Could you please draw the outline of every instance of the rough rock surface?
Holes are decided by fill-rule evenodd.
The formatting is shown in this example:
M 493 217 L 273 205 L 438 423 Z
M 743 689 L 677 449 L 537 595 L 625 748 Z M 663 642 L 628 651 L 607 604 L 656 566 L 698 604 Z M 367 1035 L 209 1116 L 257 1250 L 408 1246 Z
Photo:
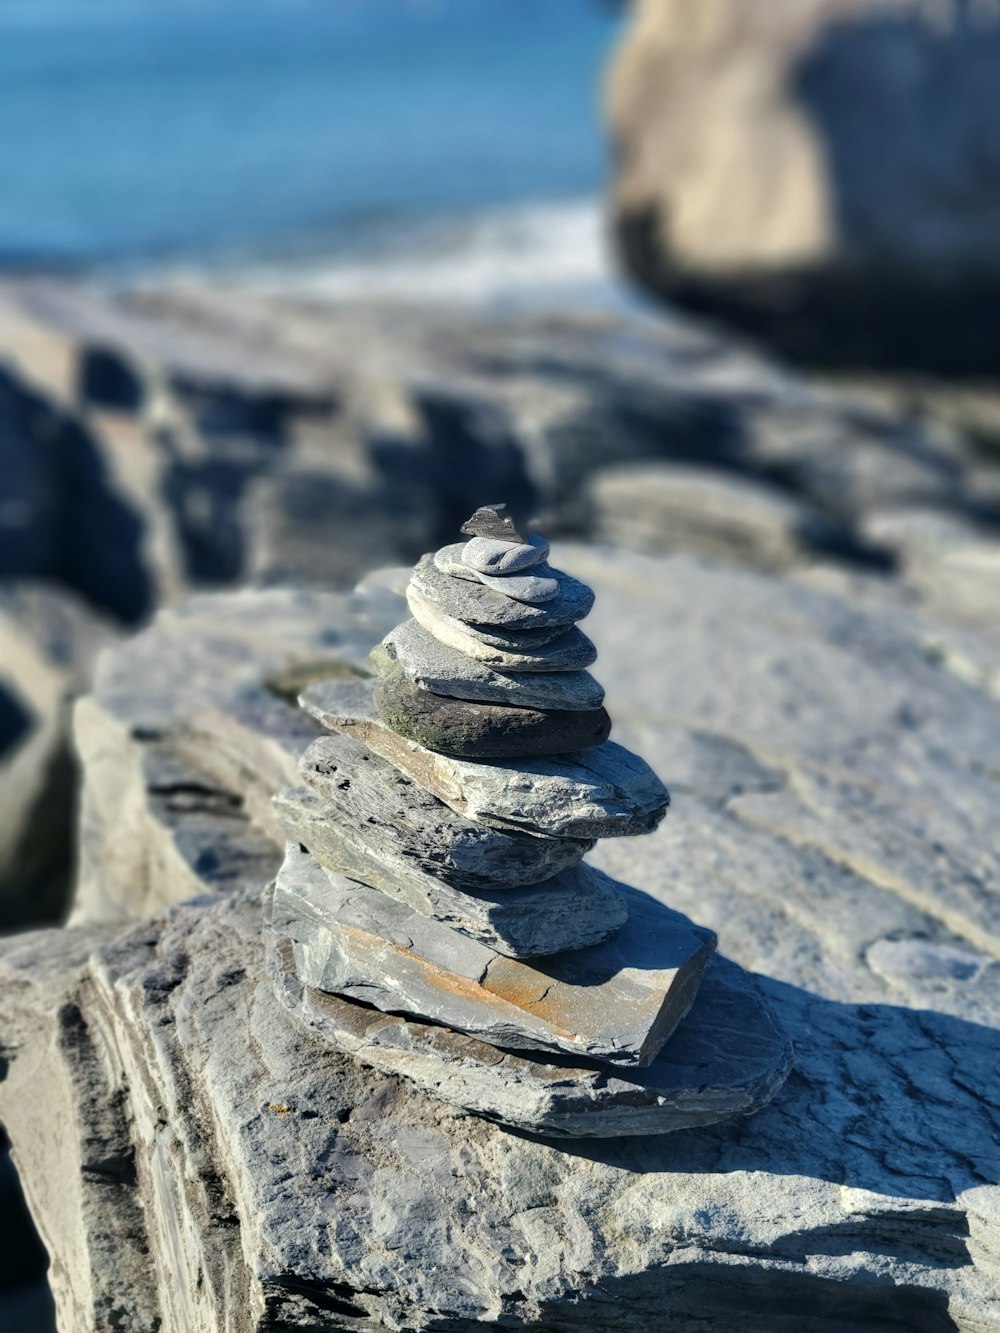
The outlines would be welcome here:
M 565 628 L 543 645 L 513 645 L 497 646 L 495 634 L 492 643 L 483 638 L 481 632 L 472 632 L 471 628 L 445 614 L 411 587 L 407 594 L 407 602 L 413 617 L 421 627 L 443 644 L 498 670 L 534 672 L 585 669 L 596 660 L 596 649 L 590 640 L 576 627 Z
M 278 868 L 282 839 L 270 804 L 274 792 L 297 781 L 301 753 L 321 732 L 293 703 L 300 690 L 312 681 L 341 673 L 360 676 L 371 643 L 398 619 L 402 598 L 387 594 L 383 584 L 355 596 L 279 591 L 203 596 L 159 615 L 150 628 L 101 659 L 93 692 L 77 703 L 74 720 L 75 739 L 84 774 L 81 808 L 80 864 L 73 920 L 80 922 L 127 922 L 197 893 L 265 882 Z
M 894 1005 L 839 1003 L 778 982 L 764 988 L 797 1041 L 797 1070 L 780 1098 L 752 1119 L 670 1135 L 554 1144 L 454 1113 L 401 1079 L 375 1072 L 318 1042 L 263 984 L 258 904 L 239 895 L 217 905 L 192 905 L 106 944 L 93 935 L 32 936 L 5 946 L 0 996 L 10 1064 L 0 1100 L 46 1241 L 65 1258 L 53 1281 L 65 1323 L 81 1330 L 100 1328 L 124 1300 L 140 1331 L 162 1310 L 165 1326 L 220 1330 L 235 1315 L 251 1330 L 358 1328 L 370 1323 L 468 1331 L 493 1324 L 608 1330 L 695 1326 L 708 1315 L 725 1330 L 801 1330 L 804 1310 L 818 1330 L 898 1324 L 923 1331 L 995 1328 L 995 1187 L 983 1180 L 993 1155 L 983 1097 L 997 1055 L 995 1034 L 973 1024 Z M 356 1044 L 378 1042 L 392 1065 L 414 1059 L 391 1041 L 393 1019 L 321 996 L 310 1016 L 316 1026 L 353 1020 Z M 37 1135 L 31 1112 L 42 1079 L 86 1133 L 60 1139 Z M 128 1099 L 131 1133 L 111 1113 Z M 931 1085 L 934 1099 L 913 1099 L 912 1088 Z M 441 1029 L 426 1028 L 421 1040 L 441 1040 Z
M 583 1140 L 658 1135 L 714 1124 L 723 1119 L 751 1114 L 767 1104 L 786 1080 L 793 1058 L 788 1038 L 778 1029 L 749 975 L 724 959 L 712 964 L 687 1015 L 668 1046 L 649 1066 L 624 1068 L 582 1062 L 579 1056 L 548 1052 L 506 1052 L 480 1039 L 398 1015 L 386 1015 L 303 984 L 293 966 L 294 944 L 278 935 L 268 939 L 268 970 L 282 1003 L 336 1048 L 383 1073 L 396 1074 L 447 1103 L 522 1131 L 557 1139 Z
M 525 833 L 486 828 L 454 812 L 395 767 L 365 750 L 357 741 L 342 733 L 318 738 L 303 755 L 299 773 L 310 788 L 309 818 L 326 817 L 334 827 L 330 836 L 349 842 L 353 851 L 345 853 L 356 867 L 362 862 L 369 831 L 378 835 L 372 842 L 371 854 L 379 859 L 383 874 L 406 876 L 409 870 L 431 875 L 470 891 L 535 883 L 576 864 L 592 844 L 582 840 L 533 837 Z M 304 803 L 304 797 L 279 799 L 279 813 L 290 806 Z M 359 835 L 358 824 L 367 826 Z
M 788 350 L 834 362 L 996 372 L 993 351 L 1000 322 L 1000 203 L 1000 114 L 991 92 L 1000 46 L 1000 21 L 995 7 L 955 0 L 929 5 L 920 0 L 809 0 L 776 7 L 771 0 L 642 0 L 610 81 L 610 112 L 617 149 L 617 227 L 632 274 L 655 291 L 725 313 L 773 336 Z
M 185 805 L 175 790 L 169 816 L 146 788 L 143 820 L 124 829 L 127 858 L 110 855 L 121 828 L 107 816 L 88 824 L 88 862 L 106 869 L 87 905 L 110 923 L 5 942 L 0 1011 L 5 1061 L 0 1103 L 35 1220 L 59 1262 L 52 1279 L 65 1327 L 98 1330 L 123 1298 L 133 1327 L 222 1329 L 363 1328 L 366 1322 L 459 1332 L 493 1324 L 599 1330 L 713 1327 L 728 1333 L 841 1333 L 849 1327 L 990 1333 L 1000 1326 L 995 1086 L 1000 986 L 996 918 L 997 743 L 1000 703 L 972 665 L 979 631 L 946 636 L 940 622 L 892 603 L 672 558 L 576 547 L 556 555 L 598 590 L 593 626 L 618 731 L 671 780 L 676 812 L 651 838 L 607 842 L 593 855 L 609 870 L 718 931 L 722 953 L 761 973 L 764 996 L 796 1046 L 795 1069 L 775 1101 L 749 1119 L 665 1137 L 554 1144 L 455 1113 L 403 1080 L 332 1052 L 281 1009 L 263 976 L 257 893 L 281 857 L 277 846 L 234 897 L 185 905 L 119 939 L 120 921 L 179 891 L 218 895 L 217 864 L 204 855 L 186 862 L 188 879 L 161 871 L 153 897 L 131 867 L 146 838 L 179 847 L 205 816 L 202 792 L 240 795 L 242 832 L 270 840 L 265 792 L 291 780 L 312 724 L 291 702 L 310 664 L 363 660 L 363 648 L 399 618 L 399 600 L 365 631 L 352 601 L 260 593 L 202 599 L 107 659 L 96 698 L 111 749 L 89 751 L 87 785 L 106 813 L 114 791 L 143 792 L 140 755 L 157 746 L 191 755 Z M 353 1039 L 397 1066 L 412 1059 L 393 1040 L 393 1019 L 344 1004 L 356 1024 Z M 76 1121 L 76 1135 L 39 1134 L 39 1097 L 53 1116 Z M 651 626 L 661 626 L 670 654 L 649 656 Z
M 410 683 L 397 663 L 387 662 L 372 695 L 380 716 L 390 729 L 422 746 L 454 755 L 470 754 L 483 757 L 510 758 L 572 753 L 601 743 L 610 735 L 611 721 L 604 707 L 587 710 L 549 710 L 500 704 L 477 703 L 441 696 Z
M 624 927 L 608 940 L 585 950 L 522 962 L 496 952 L 370 887 L 323 869 L 296 845 L 289 844 L 267 914 L 279 936 L 293 941 L 296 973 L 304 985 L 393 1012 L 432 1021 L 510 1049 L 559 1052 L 622 1067 L 648 1065 L 688 1011 L 715 946 L 715 937 L 636 890 L 623 891 L 630 913 Z
M 322 866 L 373 885 L 419 912 L 447 922 L 450 927 L 513 957 L 530 957 L 565 949 L 582 948 L 601 940 L 623 925 L 627 913 L 616 884 L 578 859 L 588 844 L 568 845 L 576 864 L 541 881 L 510 888 L 497 885 L 461 888 L 389 851 L 376 861 L 365 841 L 331 820 L 329 804 L 305 787 L 287 788 L 275 798 L 275 807 L 284 837 L 304 845 Z
M 392 661 L 398 664 L 412 684 L 436 694 L 471 702 L 496 703 L 558 711 L 592 711 L 603 706 L 604 688 L 585 670 L 537 673 L 509 672 L 491 668 L 438 641 L 411 618 L 394 629 L 383 641 L 382 648 Z
M 357 738 L 458 813 L 477 823 L 504 829 L 525 829 L 550 836 L 595 839 L 645 833 L 656 827 L 666 812 L 670 797 L 658 777 L 640 757 L 609 741 L 563 760 L 550 758 L 493 763 L 446 756 L 413 743 L 384 724 L 374 708 L 370 681 L 320 682 L 303 692 L 302 706 L 323 725 Z

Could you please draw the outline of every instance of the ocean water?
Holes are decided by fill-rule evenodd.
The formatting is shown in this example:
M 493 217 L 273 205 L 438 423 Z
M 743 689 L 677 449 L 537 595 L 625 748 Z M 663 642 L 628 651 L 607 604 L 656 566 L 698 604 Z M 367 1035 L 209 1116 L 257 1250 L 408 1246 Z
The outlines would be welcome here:
M 616 7 L 590 0 L 132 0 L 0 0 L 0 265 L 129 269 L 211 267 L 252 272 L 263 282 L 291 279 L 321 286 L 329 295 L 388 294 L 475 296 L 499 285 L 579 284 L 594 281 L 604 263 L 598 200 L 607 168 L 598 107 L 599 79 L 622 20 Z

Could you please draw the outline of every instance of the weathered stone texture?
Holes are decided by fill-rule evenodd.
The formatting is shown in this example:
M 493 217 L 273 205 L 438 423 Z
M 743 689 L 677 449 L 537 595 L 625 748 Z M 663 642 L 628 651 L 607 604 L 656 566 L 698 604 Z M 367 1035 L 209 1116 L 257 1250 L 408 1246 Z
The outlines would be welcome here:
M 599 593 L 592 624 L 618 734 L 670 779 L 676 810 L 651 838 L 609 840 L 591 855 L 604 868 L 719 932 L 721 953 L 760 973 L 763 996 L 796 1046 L 795 1069 L 776 1099 L 750 1119 L 663 1136 L 556 1144 L 461 1115 L 413 1085 L 442 1066 L 441 1028 L 406 1035 L 399 1020 L 340 1000 L 340 1017 L 301 992 L 287 1011 L 265 978 L 258 892 L 267 870 L 220 900 L 211 863 L 196 858 L 183 885 L 214 893 L 118 936 L 137 879 L 115 865 L 110 819 L 89 824 L 92 862 L 107 866 L 108 897 L 87 899 L 97 916 L 116 903 L 107 925 L 8 941 L 1 950 L 0 1021 L 8 1064 L 0 1104 L 36 1220 L 65 1258 L 56 1288 L 64 1323 L 83 1332 L 107 1325 L 100 1300 L 134 1292 L 136 1327 L 154 1310 L 166 1330 L 403 1327 L 457 1331 L 498 1325 L 618 1330 L 713 1327 L 733 1333 L 892 1327 L 927 1333 L 991 1333 L 1000 1326 L 995 1093 L 1000 966 L 995 893 L 999 701 L 941 645 L 942 624 L 912 609 L 695 562 L 576 547 L 555 554 Z M 350 660 L 356 614 L 345 600 L 320 603 L 260 593 L 200 602 L 175 633 L 166 619 L 105 667 L 96 699 L 122 741 L 128 788 L 143 790 L 136 754 L 146 727 L 193 765 L 221 751 L 234 793 L 264 838 L 262 791 L 280 769 L 293 773 L 311 722 L 288 701 L 308 682 L 288 671 L 326 653 Z M 120 1169 L 113 1192 L 81 1165 L 122 1160 L 117 1130 L 99 1125 L 126 1106 L 135 1179 Z M 80 1131 L 70 1138 L 38 1133 L 38 1087 L 53 1088 L 50 1105 L 71 1107 Z M 387 1073 L 331 1050 L 302 1019 L 335 1025 Z M 110 754 L 99 781 L 110 812 L 116 760 Z M 174 806 L 173 846 L 196 813 Z M 314 638 L 322 612 L 339 643 Z M 259 685 L 283 671 L 283 697 Z M 135 852 L 150 833 L 133 827 L 126 840 Z M 468 1079 L 453 1050 L 448 1077 Z
M 520 829 L 547 836 L 593 839 L 648 833 L 660 823 L 670 802 L 668 792 L 651 768 L 638 756 L 609 741 L 563 758 L 520 759 L 503 762 L 453 757 L 430 750 L 396 733 L 380 719 L 374 706 L 371 681 L 321 682 L 303 692 L 302 706 L 322 724 L 353 737 L 386 760 L 455 811 L 477 823 L 506 830 Z
M 610 717 L 605 709 L 546 709 L 466 701 L 435 694 L 409 682 L 400 666 L 386 657 L 380 661 L 380 676 L 373 693 L 373 701 L 381 719 L 391 730 L 421 746 L 448 754 L 500 759 L 572 753 L 604 742 L 611 731 Z
M 591 948 L 524 961 L 505 956 L 373 888 L 322 868 L 309 854 L 290 843 L 266 913 L 280 938 L 292 941 L 296 972 L 303 985 L 480 1037 L 492 1045 L 519 1050 L 560 1052 L 621 1067 L 648 1065 L 687 1012 L 715 946 L 715 937 L 636 890 L 622 888 L 629 917 L 613 936 Z

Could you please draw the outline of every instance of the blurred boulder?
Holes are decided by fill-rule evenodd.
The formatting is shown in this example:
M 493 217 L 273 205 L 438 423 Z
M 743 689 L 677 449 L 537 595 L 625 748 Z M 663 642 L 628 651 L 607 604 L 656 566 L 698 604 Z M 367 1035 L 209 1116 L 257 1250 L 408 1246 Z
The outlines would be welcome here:
M 607 468 L 596 475 L 589 492 L 594 536 L 629 548 L 654 552 L 684 551 L 762 569 L 785 570 L 836 544 L 837 531 L 807 505 L 769 485 L 739 474 L 665 463 Z
M 917 368 L 995 374 L 1000 325 L 1000 106 L 995 91 L 1000 59 L 1000 9 L 979 0 L 820 0 L 776 4 L 771 0 L 641 0 L 611 77 L 609 107 L 617 160 L 616 231 L 625 266 L 640 286 L 692 308 L 724 316 L 772 341 L 789 355 L 830 366 Z
M 871 514 L 864 528 L 872 540 L 896 550 L 900 577 L 904 586 L 917 592 L 927 606 L 948 618 L 975 624 L 1000 626 L 1000 544 L 994 534 L 935 511 L 914 509 Z

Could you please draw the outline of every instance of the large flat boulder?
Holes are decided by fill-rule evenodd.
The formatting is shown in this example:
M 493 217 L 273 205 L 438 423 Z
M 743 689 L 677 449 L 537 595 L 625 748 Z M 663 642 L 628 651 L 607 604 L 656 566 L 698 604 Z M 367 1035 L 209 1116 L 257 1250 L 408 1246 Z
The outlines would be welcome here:
M 1000 1327 L 995 1079 L 1000 995 L 995 894 L 999 701 L 952 656 L 927 648 L 939 626 L 923 617 L 784 580 L 607 548 L 562 547 L 553 558 L 598 591 L 588 628 L 599 648 L 616 733 L 660 770 L 674 793 L 673 815 L 649 838 L 610 840 L 591 855 L 601 867 L 719 933 L 719 953 L 750 970 L 797 1055 L 790 1079 L 756 1115 L 658 1137 L 546 1140 L 461 1113 L 433 1094 L 432 1064 L 450 1059 L 448 1079 L 461 1079 L 464 1045 L 448 1047 L 447 1032 L 313 992 L 280 993 L 267 972 L 260 894 L 281 855 L 264 789 L 289 781 L 316 726 L 291 702 L 317 666 L 356 662 L 403 605 L 392 592 L 363 602 L 259 592 L 201 600 L 106 659 L 94 700 L 108 746 L 89 750 L 101 815 L 84 826 L 92 875 L 77 927 L 6 942 L 0 961 L 0 1023 L 7 1062 L 0 1103 L 34 1218 L 56 1261 L 51 1279 L 65 1326 L 97 1330 L 125 1303 L 131 1326 L 258 1329 L 387 1326 L 460 1330 L 494 1326 L 648 1330 L 705 1323 L 733 1333 L 884 1327 L 981 1332 Z M 261 856 L 227 879 L 199 839 L 208 791 L 242 802 L 233 852 L 259 841 Z M 135 766 L 155 745 L 189 766 L 166 811 Z M 76 1132 L 38 1133 L 39 1096 Z M 155 889 L 131 871 L 147 847 L 157 847 Z M 111 818 L 117 770 L 136 803 Z M 357 1055 L 335 1052 L 322 1030 L 331 1023 Z M 489 1072 L 470 1064 L 468 1082 L 488 1088 Z

